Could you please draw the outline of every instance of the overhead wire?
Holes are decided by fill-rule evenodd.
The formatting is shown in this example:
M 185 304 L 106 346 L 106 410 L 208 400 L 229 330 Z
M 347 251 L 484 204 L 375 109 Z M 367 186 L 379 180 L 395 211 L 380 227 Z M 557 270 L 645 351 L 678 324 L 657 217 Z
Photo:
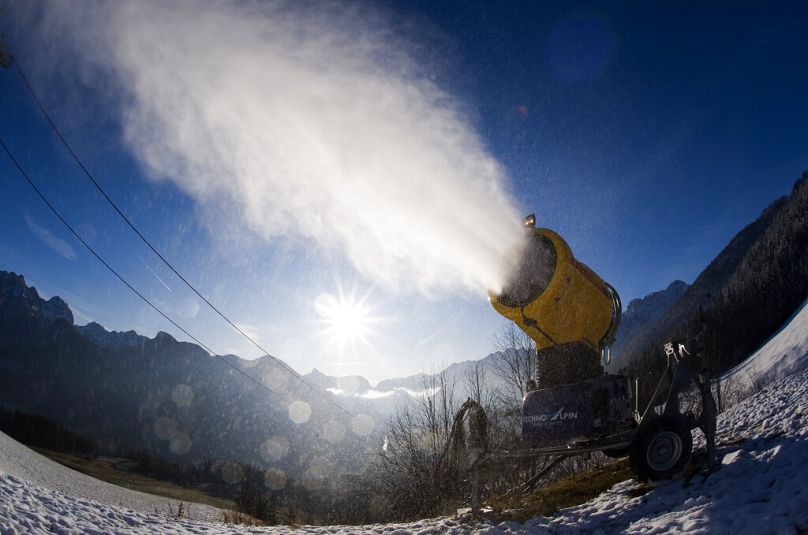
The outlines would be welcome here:
M 239 373 L 282 400 L 288 402 L 285 396 L 275 391 L 223 357 L 214 351 L 164 312 L 138 290 L 124 277 L 107 262 L 74 228 L 64 217 L 61 213 L 45 195 L 35 183 L 16 158 L 0 136 L 0 145 L 21 175 L 33 189 L 39 197 L 61 222 L 86 249 L 126 286 L 150 307 L 179 330 L 211 354 L 219 359 Z
M 212 303 L 173 266 L 150 242 L 108 194 L 78 156 L 56 125 L 28 79 L 16 56 L 12 62 L 38 108 L 52 129 L 83 173 L 115 211 L 146 246 L 196 295 L 238 333 L 264 354 L 280 366 L 283 370 L 320 397 L 325 400 L 350 417 L 355 417 L 352 413 L 329 397 L 325 396 L 321 390 L 304 379 L 290 368 L 288 364 L 271 354 Z M 9 150 L 4 143 L 4 147 L 9 156 L 13 158 Z M 45 199 L 39 190 L 34 186 L 41 198 Z M 17 165 L 18 169 L 22 172 L 21 166 Z M 105 265 L 107 264 L 96 255 Z M 86 244 L 79 236 L 80 241 Z

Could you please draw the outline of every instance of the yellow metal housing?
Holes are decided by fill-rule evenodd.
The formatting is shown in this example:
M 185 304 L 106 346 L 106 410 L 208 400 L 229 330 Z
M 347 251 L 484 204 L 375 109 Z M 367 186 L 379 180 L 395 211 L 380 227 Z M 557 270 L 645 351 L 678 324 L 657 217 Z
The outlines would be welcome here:
M 491 303 L 499 313 L 512 321 L 535 341 L 538 349 L 573 342 L 582 342 L 598 351 L 611 344 L 620 318 L 621 306 L 616 291 L 585 265 L 575 259 L 568 244 L 554 231 L 541 228 L 528 228 L 531 236 L 518 273 L 500 294 L 489 293 Z

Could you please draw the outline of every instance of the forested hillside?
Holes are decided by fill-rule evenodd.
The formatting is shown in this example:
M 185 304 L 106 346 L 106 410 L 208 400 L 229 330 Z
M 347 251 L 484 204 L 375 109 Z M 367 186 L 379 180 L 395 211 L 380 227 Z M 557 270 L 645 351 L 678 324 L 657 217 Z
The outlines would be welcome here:
M 705 346 L 709 356 L 713 373 L 719 373 L 737 364 L 774 334 L 804 300 L 808 294 L 808 171 L 795 184 L 790 194 L 777 200 L 764 210 L 760 217 L 737 234 L 680 298 L 660 319 L 641 330 L 626 344 L 620 363 L 629 374 L 638 376 L 649 385 L 655 381 L 664 362 L 661 348 L 664 343 L 673 339 L 688 339 L 703 330 Z
M 761 237 L 752 246 L 726 286 L 708 310 L 705 319 L 707 348 L 714 357 L 717 368 L 722 370 L 735 365 L 766 341 L 788 318 L 805 299 L 808 294 L 808 172 L 795 185 L 792 193 Z

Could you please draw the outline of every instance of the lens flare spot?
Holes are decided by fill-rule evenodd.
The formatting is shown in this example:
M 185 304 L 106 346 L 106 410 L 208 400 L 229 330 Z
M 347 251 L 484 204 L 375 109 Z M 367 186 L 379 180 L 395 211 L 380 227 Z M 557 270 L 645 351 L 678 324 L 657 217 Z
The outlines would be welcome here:
M 288 408 L 288 413 L 290 420 L 297 424 L 307 423 L 311 416 L 311 409 L 308 403 L 301 401 L 293 401 Z
M 288 383 L 289 376 L 286 371 L 273 367 L 266 370 L 262 373 L 264 383 L 270 388 L 276 391 L 286 392 L 288 389 L 287 383 Z
M 311 490 L 318 490 L 324 487 L 334 473 L 338 472 L 337 466 L 330 460 L 321 456 L 313 459 L 309 467 L 304 473 L 302 477 L 302 483 L 305 488 Z
M 232 462 L 227 462 L 220 468 L 221 476 L 224 481 L 229 484 L 236 484 L 242 481 L 244 474 L 243 468 L 239 464 Z
M 286 483 L 287 477 L 285 472 L 278 468 L 270 468 L 265 472 L 264 483 L 265 481 L 265 486 L 272 490 L 279 490 L 283 489 Z
M 194 395 L 192 387 L 186 384 L 177 384 L 172 390 L 171 396 L 174 403 L 179 407 L 188 407 L 193 403 Z
M 188 452 L 192 445 L 192 440 L 187 433 L 176 431 L 171 434 L 169 445 L 171 451 L 175 454 L 182 455 Z
M 357 394 L 362 386 L 359 377 L 355 376 L 344 376 L 342 377 L 337 377 L 336 380 L 338 390 L 345 395 L 353 396 L 353 395 Z
M 336 443 L 340 442 L 343 438 L 345 433 L 345 427 L 340 423 L 333 420 L 326 423 L 323 427 L 322 434 L 324 438 L 328 441 L 332 443 Z
M 262 444 L 260 452 L 263 459 L 269 463 L 279 461 L 287 455 L 290 447 L 289 442 L 285 437 L 272 437 Z
M 159 439 L 164 440 L 168 440 L 175 431 L 177 426 L 175 421 L 169 418 L 162 417 L 155 420 L 154 427 L 155 433 Z
M 370 434 L 373 430 L 375 426 L 375 420 L 371 416 L 364 414 L 358 414 L 352 419 L 351 428 L 356 435 L 365 437 Z

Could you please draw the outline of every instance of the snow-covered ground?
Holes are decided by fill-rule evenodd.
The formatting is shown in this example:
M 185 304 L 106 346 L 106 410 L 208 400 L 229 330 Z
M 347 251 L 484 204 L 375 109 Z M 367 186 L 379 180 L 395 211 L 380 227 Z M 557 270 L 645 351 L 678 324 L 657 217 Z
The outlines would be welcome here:
M 6 523 L 10 517 L 8 507 L 16 505 L 8 500 L 14 494 L 9 494 L 5 483 L 13 481 L 30 487 L 37 486 L 52 489 L 48 493 L 94 502 L 98 505 L 102 504 L 120 506 L 134 510 L 154 513 L 169 514 L 178 510 L 179 502 L 175 500 L 135 491 L 101 481 L 85 475 L 59 464 L 33 451 L 0 431 L 0 534 L 5 535 Z M 190 516 L 201 520 L 222 519 L 222 511 L 210 506 L 199 504 L 192 504 L 190 508 Z
M 765 382 L 786 376 L 796 370 L 804 368 L 808 365 L 808 300 L 806 300 L 784 327 L 779 331 L 759 349 L 743 362 L 722 376 L 721 381 L 729 387 L 736 386 L 751 387 L 756 382 Z
M 127 490 L 90 478 L 44 458 L 0 432 L 0 535 L 39 533 L 173 533 L 181 534 L 272 533 L 282 534 L 367 533 L 391 535 L 445 533 L 513 534 L 518 533 L 651 533 L 808 534 L 808 377 L 807 369 L 777 380 L 719 417 L 717 438 L 720 469 L 706 478 L 699 475 L 687 482 L 680 480 L 664 482 L 640 497 L 641 485 L 632 480 L 618 484 L 587 503 L 560 511 L 556 516 L 536 518 L 522 524 L 514 522 L 495 523 L 439 518 L 412 523 L 364 526 L 294 527 L 249 528 L 210 521 L 221 518 L 221 512 L 209 506 L 191 505 L 192 519 L 173 519 L 170 511 L 178 509 L 176 501 Z M 757 352 L 723 378 L 740 378 L 750 386 L 779 377 L 808 365 L 808 301 L 789 323 Z M 697 435 L 695 447 L 703 449 L 703 440 Z
M 378 534 L 453 533 L 507 534 L 514 533 L 703 533 L 796 534 L 808 532 L 808 397 L 808 371 L 802 371 L 774 383 L 721 416 L 718 429 L 718 450 L 722 468 L 708 477 L 696 476 L 690 481 L 674 480 L 657 486 L 643 496 L 632 497 L 641 486 L 633 481 L 622 482 L 586 504 L 566 509 L 551 518 L 540 517 L 524 523 L 476 523 L 444 518 L 409 523 L 352 527 L 293 527 L 251 528 L 197 520 L 175 519 L 151 512 L 148 506 L 133 511 L 133 504 L 120 498 L 128 507 L 114 505 L 115 496 L 130 498 L 130 493 L 109 494 L 105 485 L 92 500 L 87 497 L 99 483 L 78 478 L 65 484 L 60 483 L 62 467 L 45 462 L 35 470 L 21 469 L 16 460 L 20 446 L 4 438 L 0 475 L 0 534 L 47 533 L 174 533 L 191 534 L 258 533 L 374 533 Z

